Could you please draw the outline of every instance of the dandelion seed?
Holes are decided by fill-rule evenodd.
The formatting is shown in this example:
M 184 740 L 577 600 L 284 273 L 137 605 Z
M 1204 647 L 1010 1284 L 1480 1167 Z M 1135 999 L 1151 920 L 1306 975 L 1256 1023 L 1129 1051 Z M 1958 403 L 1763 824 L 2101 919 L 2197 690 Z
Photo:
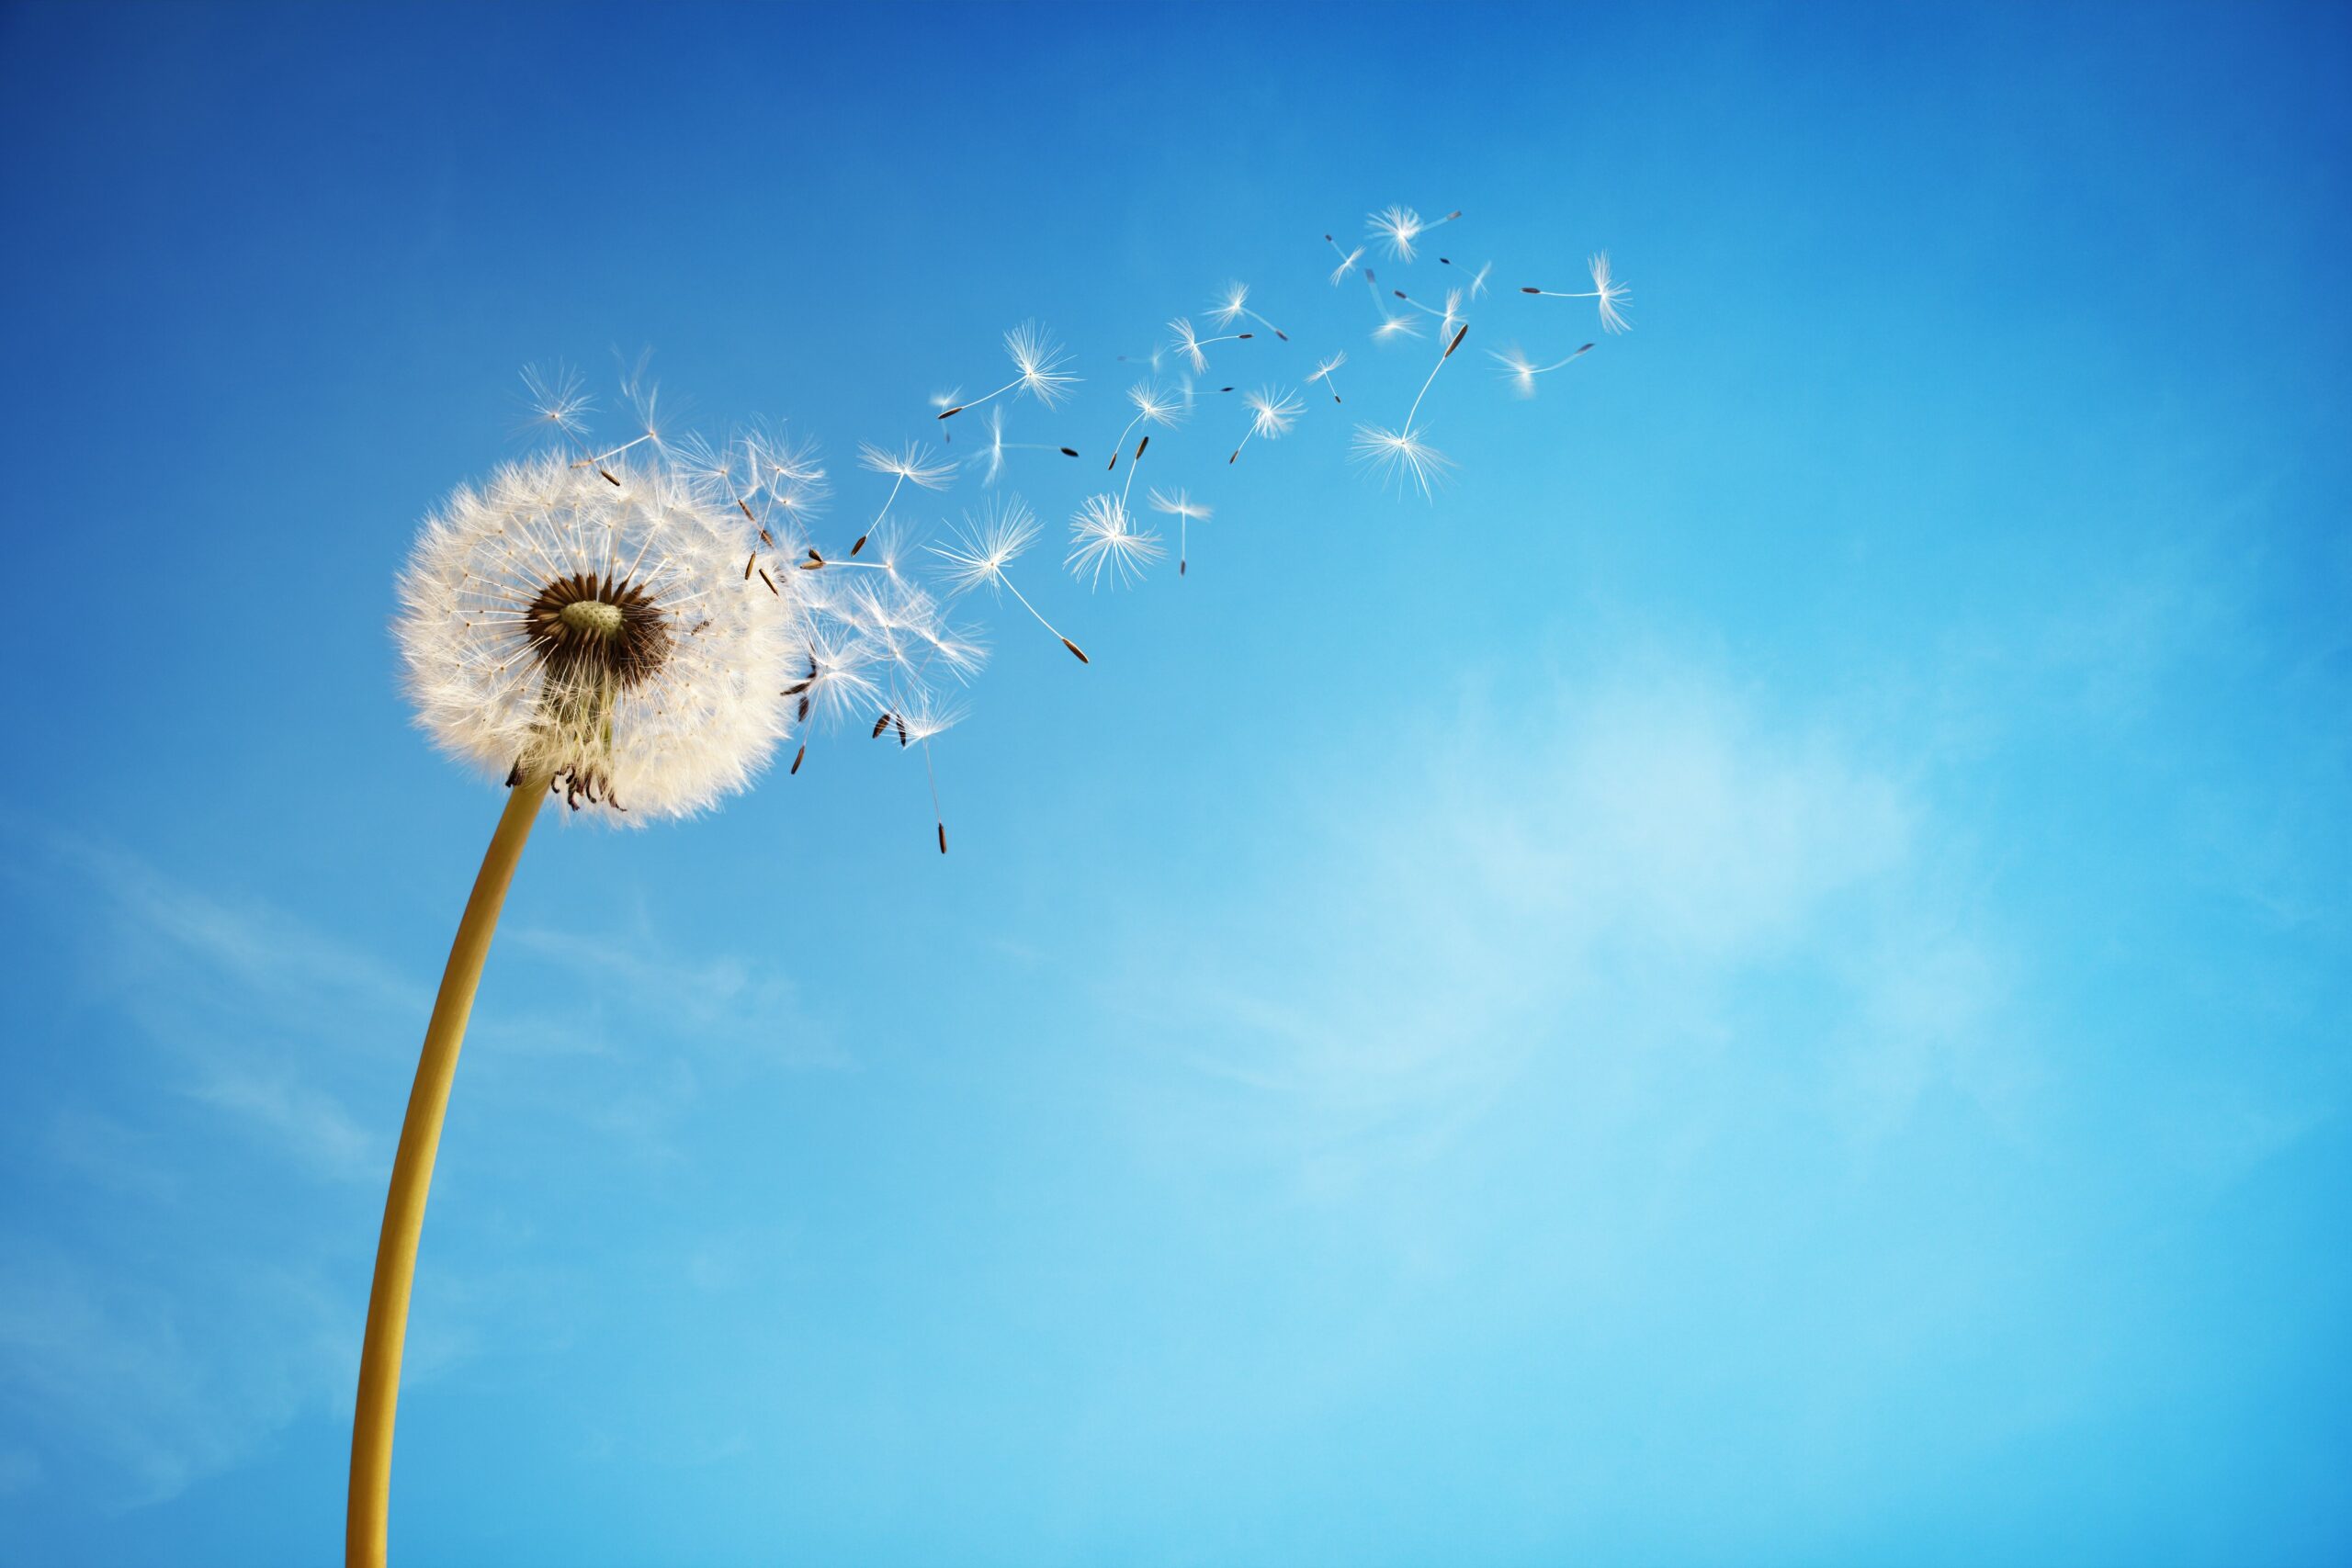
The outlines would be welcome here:
M 1116 587 L 1139 580 L 1145 570 L 1167 552 L 1156 532 L 1136 529 L 1125 506 L 1110 495 L 1101 493 L 1088 498 L 1071 520 L 1072 547 L 1064 562 L 1076 577 L 1091 577 L 1091 585 L 1099 589 L 1106 574 Z
M 1211 317 L 1220 326 L 1231 325 L 1241 320 L 1249 320 L 1272 332 L 1280 341 L 1289 341 L 1286 333 L 1269 320 L 1247 306 L 1249 286 L 1238 281 L 1227 284 L 1224 293 L 1211 310 Z
M 1415 258 L 1415 246 L 1420 235 L 1428 231 L 1456 220 L 1462 215 L 1458 210 L 1433 221 L 1424 220 L 1413 209 L 1393 205 L 1385 210 L 1367 216 L 1367 235 L 1385 246 L 1396 259 L 1409 262 Z
M 1067 456 L 1075 457 L 1077 452 L 1068 447 L 1055 447 L 1047 444 L 1011 442 L 1006 439 L 1003 408 L 1000 405 L 989 410 L 988 444 L 981 454 L 972 460 L 983 466 L 983 487 L 993 487 L 1001 476 L 1005 466 L 1005 455 L 1011 452 L 1057 450 Z
M 1371 333 L 1375 342 L 1387 342 L 1402 338 L 1417 338 L 1420 336 L 1420 327 L 1412 317 L 1392 313 L 1383 310 L 1381 321 Z
M 1347 362 L 1344 351 L 1331 355 L 1317 363 L 1317 367 L 1306 378 L 1309 384 L 1320 382 L 1331 392 L 1335 404 L 1343 401 L 1335 386 L 1334 372 Z
M 932 465 L 928 447 L 910 441 L 901 452 L 895 453 L 868 443 L 860 443 L 860 465 L 873 471 L 894 475 L 894 481 L 888 497 L 865 532 L 860 535 L 849 552 L 853 558 L 860 554 L 872 532 L 883 525 L 902 486 L 910 481 L 925 490 L 942 491 L 951 482 L 956 468 L 953 463 Z
M 961 395 L 961 388 L 951 388 L 945 391 L 931 394 L 929 400 L 930 404 L 938 412 L 935 417 L 942 419 L 946 417 L 947 411 L 960 407 L 959 400 Z M 952 430 L 943 434 L 943 439 L 952 445 L 953 436 Z
M 1367 221 L 1367 234 L 1386 247 L 1390 254 L 1399 260 L 1411 261 L 1415 254 L 1415 242 L 1427 225 L 1419 215 L 1409 208 L 1392 206 L 1383 211 L 1369 215 Z
M 1244 401 L 1251 412 L 1250 425 L 1228 459 L 1229 465 L 1237 460 L 1240 451 L 1253 436 L 1272 441 L 1286 434 L 1305 406 L 1296 394 L 1267 387 L 1245 395 Z
M 1201 338 L 1187 319 L 1181 318 L 1169 322 L 1173 337 L 1169 351 L 1183 355 L 1196 373 L 1204 373 L 1207 367 L 1206 347 L 1222 342 L 1248 340 L 1254 335 L 1250 333 L 1239 333 L 1217 337 Z
M 1060 368 L 1068 360 L 1068 355 L 1044 328 L 1032 321 L 1005 333 L 1003 344 L 1018 373 L 1012 380 L 976 400 L 946 408 L 935 417 L 943 420 L 1017 389 L 1029 393 L 1045 406 L 1055 407 L 1080 378 Z
M 1537 394 L 1537 378 L 1574 363 L 1593 348 L 1594 344 L 1588 343 L 1566 357 L 1549 365 L 1538 366 L 1514 344 L 1499 351 L 1489 351 L 1491 356 L 1505 367 L 1505 378 L 1514 395 L 1523 399 L 1531 399 Z
M 1324 237 L 1334 252 L 1340 259 L 1329 276 L 1329 285 L 1336 288 L 1354 271 L 1364 254 L 1364 247 L 1359 246 L 1351 251 L 1342 251 L 1332 235 L 1327 232 Z
M 1532 286 L 1521 286 L 1521 293 L 1550 298 L 1573 299 L 1594 299 L 1598 303 L 1598 312 L 1603 330 L 1612 333 L 1622 333 L 1630 329 L 1630 322 L 1618 308 L 1618 302 L 1630 296 L 1629 286 L 1613 279 L 1607 253 L 1600 253 L 1591 257 L 1589 264 L 1593 288 L 1588 291 L 1574 292 L 1554 291 Z
M 1112 457 L 1105 469 L 1115 468 L 1128 435 L 1141 423 L 1154 423 L 1171 428 L 1186 415 L 1183 406 L 1173 394 L 1164 391 L 1154 383 L 1148 380 L 1136 384 L 1126 394 L 1136 412 L 1115 439 Z
M 1018 603 L 1081 662 L 1091 662 L 1081 649 L 1039 613 L 1007 575 L 1006 568 L 1035 543 L 1040 528 L 1033 512 L 1017 497 L 987 507 L 978 517 L 967 513 L 951 545 L 930 547 L 947 567 L 951 592 L 959 595 L 983 586 L 1012 592 Z
M 526 430 L 551 430 L 567 438 L 580 438 L 585 434 L 585 417 L 595 406 L 586 393 L 582 374 L 569 367 L 559 365 L 551 367 L 527 367 L 522 373 L 533 415 L 526 423 Z
M 892 715 L 902 750 L 911 745 L 921 749 L 934 815 L 938 850 L 943 855 L 947 852 L 946 836 L 930 741 L 963 719 L 966 712 L 959 704 L 943 703 L 927 690 L 920 690 L 900 700 Z
M 1493 270 L 1493 263 L 1490 261 L 1482 265 L 1471 277 L 1467 286 L 1469 298 L 1475 300 L 1484 296 L 1487 289 L 1489 277 Z M 1440 264 L 1460 267 L 1462 264 L 1452 263 L 1450 258 L 1440 256 Z
M 1433 484 L 1453 466 L 1450 459 L 1427 444 L 1420 430 L 1411 427 L 1393 431 L 1368 425 L 1359 425 L 1354 445 L 1355 457 L 1400 486 L 1409 483 L 1419 488 L 1426 499 L 1431 495 Z
M 1180 576 L 1186 574 L 1188 563 L 1188 528 L 1190 521 L 1205 521 L 1213 514 L 1210 507 L 1192 501 L 1187 491 L 1180 489 L 1166 493 L 1156 488 L 1149 492 L 1150 504 L 1155 511 L 1177 516 L 1180 521 Z

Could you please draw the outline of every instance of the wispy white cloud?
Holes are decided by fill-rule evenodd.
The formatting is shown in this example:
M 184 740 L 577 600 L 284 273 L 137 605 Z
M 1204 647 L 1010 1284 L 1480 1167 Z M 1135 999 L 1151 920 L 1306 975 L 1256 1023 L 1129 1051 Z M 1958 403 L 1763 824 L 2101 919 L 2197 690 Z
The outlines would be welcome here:
M 1803 971 L 1832 996 L 1825 1035 L 1845 1043 L 1830 1112 L 1858 1130 L 1895 1126 L 1960 1054 L 1990 1052 L 2007 983 L 1995 946 L 1964 905 L 1945 899 L 1919 845 L 1932 810 L 1900 767 L 1822 716 L 1775 716 L 1730 681 L 1684 664 L 1634 659 L 1504 705 L 1465 691 L 1460 717 L 1337 763 L 1346 776 L 1308 781 L 1301 795 L 1349 802 L 1314 826 L 1295 825 L 1301 848 L 1271 852 L 1225 911 L 1187 911 L 1182 929 L 1152 930 L 1139 945 L 1176 963 L 1139 962 L 1123 983 L 1133 1022 L 1169 1043 L 1203 1076 L 1256 1101 L 1217 1109 L 1218 1137 L 1254 1113 L 1298 1147 L 1311 1183 L 1345 1182 L 1370 1166 L 1430 1159 L 1450 1148 L 1542 1054 L 1577 1050 L 1609 1035 L 1637 1056 L 1666 1037 L 1741 1051 L 1736 988 L 1758 976 Z M 1205 927 L 1227 963 L 1192 951 Z M 1170 970 L 1188 977 L 1180 993 L 1151 978 Z

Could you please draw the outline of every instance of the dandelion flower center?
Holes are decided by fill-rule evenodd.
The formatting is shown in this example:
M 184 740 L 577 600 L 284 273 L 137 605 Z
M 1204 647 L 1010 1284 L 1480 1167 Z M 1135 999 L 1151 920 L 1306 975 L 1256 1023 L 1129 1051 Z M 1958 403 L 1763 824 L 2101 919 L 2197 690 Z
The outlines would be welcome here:
M 671 650 L 672 634 L 660 604 L 642 587 L 627 581 L 616 584 L 609 578 L 580 573 L 546 582 L 525 614 L 527 642 L 557 683 L 608 682 L 623 689 L 645 682 L 660 668 Z
M 562 606 L 559 616 L 566 625 L 578 631 L 596 633 L 608 637 L 622 632 L 627 619 L 617 606 L 600 600 L 576 600 Z

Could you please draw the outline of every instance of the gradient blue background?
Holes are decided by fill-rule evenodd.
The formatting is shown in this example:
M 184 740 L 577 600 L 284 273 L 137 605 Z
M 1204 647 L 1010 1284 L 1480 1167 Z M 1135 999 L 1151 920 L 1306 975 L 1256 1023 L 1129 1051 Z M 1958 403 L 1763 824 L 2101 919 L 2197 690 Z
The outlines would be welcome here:
M 999 331 L 1036 313 L 1078 350 L 1087 400 L 1018 433 L 1099 447 L 1131 353 L 1233 276 L 1299 341 L 1223 361 L 1250 383 L 1345 346 L 1349 402 L 1226 468 L 1231 411 L 1207 410 L 1165 459 L 1217 503 L 1186 578 L 1091 597 L 1039 558 L 1025 581 L 1095 655 L 1086 669 L 1006 615 L 972 723 L 938 750 L 956 853 L 936 855 L 921 773 L 890 749 L 839 740 L 713 818 L 632 835 L 544 824 L 516 886 L 457 1086 L 422 1259 L 396 1468 L 393 1549 L 403 1563 L 2311 1563 L 2352 1558 L 2349 486 L 2351 28 L 2340 6 L 1889 8 L 360 10 L 13 7 L 0 22 L 8 457 L 0 1057 L 0 1562 L 307 1564 L 338 1551 L 350 1392 L 385 1173 L 433 982 L 499 797 L 428 751 L 394 689 L 390 583 L 422 513 L 512 450 L 519 365 L 638 351 L 717 429 L 766 413 L 828 445 L 844 536 L 879 488 L 846 470 L 854 440 L 931 436 L 926 393 L 993 384 Z M 1635 327 L 1521 404 L 1469 354 L 1430 394 L 1437 439 L 1464 467 L 1434 505 L 1386 496 L 1347 462 L 1345 418 L 1401 412 L 1429 345 L 1382 354 L 1320 239 L 1390 201 L 1469 214 L 1435 248 L 1547 283 L 1606 245 L 1633 284 Z M 1487 300 L 1468 347 L 1592 337 L 1586 306 Z M 1086 476 L 1037 463 L 1012 477 L 1057 525 Z

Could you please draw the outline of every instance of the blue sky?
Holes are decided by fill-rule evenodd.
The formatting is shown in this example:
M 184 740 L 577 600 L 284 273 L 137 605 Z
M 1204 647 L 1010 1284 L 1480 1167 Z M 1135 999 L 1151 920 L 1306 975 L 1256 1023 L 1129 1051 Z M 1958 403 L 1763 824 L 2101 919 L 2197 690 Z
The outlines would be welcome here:
M 351 1388 L 385 1172 L 433 985 L 499 796 L 429 752 L 394 686 L 390 585 L 421 515 L 514 448 L 519 366 L 638 353 L 717 430 L 763 414 L 826 444 L 846 526 L 879 492 L 847 471 L 856 440 L 935 436 L 927 393 L 987 384 L 1004 327 L 1046 318 L 1089 379 L 1069 429 L 1021 412 L 1020 434 L 1100 447 L 1132 354 L 1236 277 L 1297 341 L 1230 349 L 1246 385 L 1345 347 L 1348 400 L 1228 468 L 1216 409 L 1169 443 L 1168 470 L 1216 502 L 1190 570 L 1117 595 L 1031 574 L 1092 666 L 1002 616 L 971 722 L 937 750 L 955 854 L 936 855 L 922 774 L 891 749 L 836 739 L 714 817 L 633 834 L 545 823 L 518 878 L 458 1077 L 419 1270 L 394 1484 L 393 1551 L 405 1562 L 2324 1562 L 2352 1555 L 2347 663 L 2347 20 L 2341 7 L 228 11 L 75 6 L 0 16 L 11 491 L 0 1079 L 0 1561 L 52 1563 L 310 1563 L 339 1541 Z M 1348 462 L 1348 423 L 1402 411 L 1430 349 L 1381 350 L 1321 241 L 1390 202 L 1466 213 L 1437 249 L 1545 284 L 1610 249 L 1637 325 L 1517 402 L 1474 348 L 1593 338 L 1584 306 L 1497 297 L 1430 397 L 1437 440 L 1462 467 L 1433 503 L 1385 494 Z M 1053 524 L 1086 482 L 1055 458 L 1011 476 Z

